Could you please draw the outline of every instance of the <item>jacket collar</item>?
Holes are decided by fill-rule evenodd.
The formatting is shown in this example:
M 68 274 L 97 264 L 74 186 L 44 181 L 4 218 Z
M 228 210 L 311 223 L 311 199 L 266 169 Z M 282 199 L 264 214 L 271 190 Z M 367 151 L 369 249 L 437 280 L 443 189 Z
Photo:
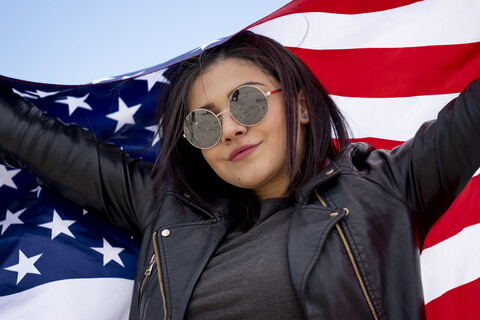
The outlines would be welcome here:
M 338 165 L 333 161 L 329 161 L 322 171 L 317 175 L 308 183 L 298 190 L 296 191 L 295 195 L 295 199 L 298 204 L 303 205 L 307 203 L 310 195 L 316 187 L 332 179 L 340 174 L 340 169 Z
M 352 170 L 355 166 L 354 162 L 356 163 L 364 161 L 374 149 L 369 145 L 365 143 L 350 143 L 341 150 L 337 155 L 334 160 L 330 160 L 320 172 L 320 173 L 310 180 L 310 182 L 305 185 L 295 193 L 295 199 L 298 204 L 301 205 L 308 203 L 311 194 L 315 188 L 324 183 L 331 180 L 339 175 L 344 170 Z

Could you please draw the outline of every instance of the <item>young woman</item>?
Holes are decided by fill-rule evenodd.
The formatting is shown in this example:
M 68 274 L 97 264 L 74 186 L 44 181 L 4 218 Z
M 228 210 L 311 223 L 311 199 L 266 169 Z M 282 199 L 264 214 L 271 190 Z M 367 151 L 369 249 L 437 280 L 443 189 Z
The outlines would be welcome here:
M 289 51 L 270 39 L 244 31 L 223 44 L 185 61 L 169 70 L 171 85 L 159 99 L 158 110 L 162 148 L 155 164 L 129 159 L 127 154 L 100 142 L 76 125 L 67 125 L 49 117 L 5 88 L 0 91 L 0 154 L 3 162 L 32 171 L 47 188 L 93 211 L 106 216 L 115 224 L 141 236 L 142 240 L 131 310 L 131 319 L 417 319 L 425 317 L 419 268 L 419 249 L 428 230 L 453 201 L 480 165 L 480 82 L 475 82 L 439 113 L 438 119 L 422 126 L 414 138 L 392 151 L 376 150 L 363 143 L 349 143 L 342 116 L 311 72 Z

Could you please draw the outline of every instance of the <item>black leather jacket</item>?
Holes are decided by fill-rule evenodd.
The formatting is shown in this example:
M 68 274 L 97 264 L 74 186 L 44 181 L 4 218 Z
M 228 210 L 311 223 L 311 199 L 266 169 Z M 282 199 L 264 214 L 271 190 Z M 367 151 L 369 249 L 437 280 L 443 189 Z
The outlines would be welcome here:
M 413 139 L 392 151 L 376 150 L 363 143 L 349 145 L 315 177 L 296 193 L 296 203 L 288 237 L 288 258 L 293 286 L 307 319 L 418 319 L 424 317 L 422 290 L 419 268 L 419 249 L 428 230 L 462 190 L 480 164 L 480 82 L 477 81 L 439 113 L 438 120 L 424 124 Z M 20 98 L 1 89 L 0 98 L 0 148 L 2 161 L 31 170 L 46 187 L 88 209 L 107 216 L 116 225 L 143 236 L 132 300 L 131 319 L 183 319 L 194 286 L 205 265 L 226 233 L 228 226 L 225 211 L 220 209 L 217 213 L 208 212 L 192 201 L 187 194 L 174 194 L 166 185 L 156 194 L 152 194 L 151 164 L 140 160 L 132 160 L 126 154 L 96 140 L 86 131 L 75 125 L 66 125 L 45 115 Z M 180 199 L 181 207 L 176 206 L 175 199 Z

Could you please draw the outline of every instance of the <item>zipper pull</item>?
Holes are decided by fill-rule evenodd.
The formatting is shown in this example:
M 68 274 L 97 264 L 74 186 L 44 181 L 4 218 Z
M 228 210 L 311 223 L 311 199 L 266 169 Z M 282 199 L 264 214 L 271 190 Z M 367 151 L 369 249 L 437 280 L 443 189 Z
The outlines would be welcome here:
M 155 255 L 154 253 L 149 263 L 149 265 L 144 274 L 145 276 L 149 276 L 150 275 L 154 265 L 155 261 Z

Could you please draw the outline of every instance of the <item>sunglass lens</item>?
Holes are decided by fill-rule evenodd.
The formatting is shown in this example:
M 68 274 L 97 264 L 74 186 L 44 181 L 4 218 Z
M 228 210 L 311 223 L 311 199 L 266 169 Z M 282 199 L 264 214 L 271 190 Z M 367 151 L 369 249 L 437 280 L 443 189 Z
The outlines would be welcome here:
M 230 112 L 234 119 L 241 124 L 249 126 L 259 124 L 266 116 L 268 109 L 267 99 L 261 90 L 252 86 L 245 86 L 237 89 L 232 93 L 230 101 Z
M 191 144 L 198 148 L 205 149 L 213 147 L 219 140 L 221 136 L 221 126 L 216 116 L 208 110 L 203 109 L 199 109 L 190 113 L 186 118 L 184 124 L 184 132 L 185 136 Z

